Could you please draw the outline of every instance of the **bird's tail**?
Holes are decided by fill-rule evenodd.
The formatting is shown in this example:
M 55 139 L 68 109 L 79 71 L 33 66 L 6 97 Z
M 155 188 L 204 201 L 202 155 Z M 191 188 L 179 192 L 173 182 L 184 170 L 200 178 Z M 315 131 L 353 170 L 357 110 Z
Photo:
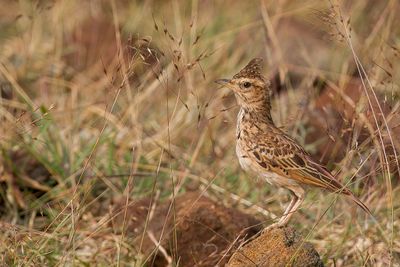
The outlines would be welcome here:
M 343 193 L 347 195 L 360 207 L 367 213 L 372 217 L 374 217 L 371 212 L 369 208 L 358 198 L 349 190 L 345 190 Z

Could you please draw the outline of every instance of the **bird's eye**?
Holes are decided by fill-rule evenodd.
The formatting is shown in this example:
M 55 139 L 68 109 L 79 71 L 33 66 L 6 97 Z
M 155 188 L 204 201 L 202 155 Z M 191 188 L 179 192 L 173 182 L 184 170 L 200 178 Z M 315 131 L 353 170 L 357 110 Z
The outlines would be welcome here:
M 251 84 L 250 82 L 244 82 L 243 85 L 243 87 L 248 88 L 252 85 Z

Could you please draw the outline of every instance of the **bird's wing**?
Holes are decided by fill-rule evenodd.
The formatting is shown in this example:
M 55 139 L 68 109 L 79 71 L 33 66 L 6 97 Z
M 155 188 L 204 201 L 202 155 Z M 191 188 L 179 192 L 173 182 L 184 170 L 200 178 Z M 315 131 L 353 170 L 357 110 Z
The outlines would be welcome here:
M 296 180 L 301 184 L 304 184 L 321 187 L 336 192 L 340 192 L 348 194 L 348 190 L 342 186 L 328 170 L 312 159 L 310 155 L 299 145 L 292 139 L 286 135 L 282 134 L 273 136 L 273 138 L 266 138 L 263 140 L 269 140 L 264 143 L 258 143 L 254 146 L 250 146 L 249 156 L 253 158 L 262 167 L 268 168 L 273 171 L 283 176 Z
M 249 157 L 251 157 L 262 167 L 285 177 L 296 180 L 301 184 L 311 185 L 323 188 L 333 192 L 346 194 L 363 209 L 363 210 L 372 215 L 367 206 L 353 194 L 350 190 L 345 187 L 323 166 L 311 158 L 311 156 L 299 145 L 295 141 L 285 134 L 275 135 L 271 138 L 265 138 L 266 141 L 262 143 L 259 142 L 249 146 Z

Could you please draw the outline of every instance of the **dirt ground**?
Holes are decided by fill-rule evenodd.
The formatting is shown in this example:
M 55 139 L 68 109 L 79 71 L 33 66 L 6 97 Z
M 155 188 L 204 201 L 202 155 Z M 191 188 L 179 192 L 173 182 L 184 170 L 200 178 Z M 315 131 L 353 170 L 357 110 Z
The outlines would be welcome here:
M 245 245 L 246 240 L 258 233 L 262 228 L 260 221 L 235 209 L 228 208 L 196 192 L 190 192 L 177 197 L 173 207 L 169 201 L 152 208 L 146 229 L 144 229 L 150 203 L 149 199 L 144 199 L 129 207 L 127 214 L 127 234 L 133 236 L 137 247 L 141 247 L 141 252 L 147 260 L 148 266 L 167 266 L 174 258 L 178 259 L 179 266 L 224 266 L 229 262 L 228 266 L 283 266 L 292 261 L 293 266 L 323 266 L 318 254 L 310 244 L 306 243 L 300 247 L 302 241 L 300 235 L 290 228 L 280 229 L 265 232 Z M 114 219 L 114 225 L 122 225 L 122 215 Z M 147 233 L 142 242 L 142 235 L 145 231 Z M 162 235 L 160 246 L 157 245 Z M 172 214 L 175 208 L 175 219 Z

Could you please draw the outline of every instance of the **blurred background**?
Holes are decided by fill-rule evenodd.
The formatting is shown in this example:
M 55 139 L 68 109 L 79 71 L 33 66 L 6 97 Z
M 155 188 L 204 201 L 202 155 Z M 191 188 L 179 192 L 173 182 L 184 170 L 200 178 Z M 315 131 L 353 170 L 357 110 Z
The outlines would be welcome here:
M 235 127 L 238 109 L 233 95 L 213 82 L 219 78 L 230 78 L 255 57 L 265 58 L 265 76 L 271 80 L 273 89 L 273 117 L 276 124 L 290 134 L 327 167 L 368 205 L 379 224 L 373 222 L 346 199 L 317 189 L 310 191 L 305 202 L 290 223 L 312 243 L 327 266 L 386 266 L 400 262 L 399 178 L 400 119 L 399 110 L 400 18 L 398 1 L 298 1 L 290 0 L 268 1 L 145 1 L 27 1 L 0 1 L 0 158 L 0 259 L 10 265 L 117 265 L 150 266 L 148 253 L 143 252 L 146 227 L 152 218 L 151 209 L 158 205 L 167 205 L 169 216 L 175 216 L 170 204 L 185 192 L 198 192 L 226 206 L 250 215 L 267 225 L 282 213 L 290 198 L 285 190 L 272 187 L 241 171 L 235 155 Z

